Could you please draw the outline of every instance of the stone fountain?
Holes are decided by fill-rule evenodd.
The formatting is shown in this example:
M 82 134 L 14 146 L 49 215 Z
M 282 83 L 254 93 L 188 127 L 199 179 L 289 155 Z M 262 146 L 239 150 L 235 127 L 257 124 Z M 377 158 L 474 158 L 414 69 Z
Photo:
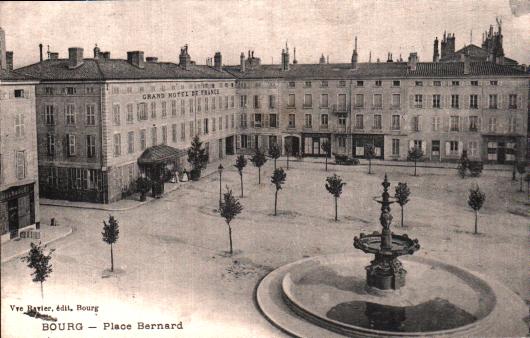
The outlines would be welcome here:
M 256 300 L 261 311 L 270 322 L 291 335 L 302 337 L 327 337 L 344 336 L 372 337 L 477 336 L 524 336 L 529 330 L 523 319 L 527 316 L 527 307 L 520 297 L 495 280 L 473 271 L 421 256 L 412 256 L 420 247 L 418 240 L 409 238 L 406 234 L 394 234 L 390 229 L 392 218 L 390 206 L 393 202 L 388 192 L 390 184 L 385 174 L 382 197 L 376 200 L 381 206 L 380 222 L 383 230 L 354 238 L 354 247 L 366 253 L 376 255 L 373 260 L 353 252 L 311 257 L 282 266 L 271 272 L 260 281 L 256 291 Z

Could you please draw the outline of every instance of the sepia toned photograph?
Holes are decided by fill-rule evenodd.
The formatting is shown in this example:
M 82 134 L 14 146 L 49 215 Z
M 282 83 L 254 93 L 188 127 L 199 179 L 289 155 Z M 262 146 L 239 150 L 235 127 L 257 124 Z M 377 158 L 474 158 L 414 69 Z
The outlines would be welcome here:
M 527 337 L 530 333 L 529 229 L 530 219 L 530 68 L 530 0 L 187 0 L 127 0 L 113 1 L 0 2 L 0 124 L 1 338 L 259 337 Z

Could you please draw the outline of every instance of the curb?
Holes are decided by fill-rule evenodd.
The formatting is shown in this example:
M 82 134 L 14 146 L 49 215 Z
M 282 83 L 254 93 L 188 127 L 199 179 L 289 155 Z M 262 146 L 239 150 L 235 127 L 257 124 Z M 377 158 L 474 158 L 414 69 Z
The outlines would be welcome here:
M 68 236 L 73 233 L 73 228 L 69 226 L 69 230 L 65 233 L 57 237 L 41 244 L 46 245 L 47 245 L 54 242 L 64 238 Z M 10 256 L 6 258 L 2 258 L 1 263 L 4 264 L 10 261 L 27 253 L 31 249 L 27 249 L 15 254 Z

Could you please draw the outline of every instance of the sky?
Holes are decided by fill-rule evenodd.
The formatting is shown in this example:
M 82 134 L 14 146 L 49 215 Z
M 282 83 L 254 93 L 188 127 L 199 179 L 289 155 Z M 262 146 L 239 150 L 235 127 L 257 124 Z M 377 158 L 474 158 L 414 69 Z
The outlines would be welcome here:
M 272 0 L 268 1 L 218 0 L 190 1 L 100 1 L 78 2 L 0 2 L 0 25 L 6 33 L 7 50 L 13 50 L 15 68 L 37 62 L 39 58 L 38 44 L 42 43 L 46 52 L 48 44 L 51 51 L 59 52 L 60 57 L 67 57 L 69 47 L 82 47 L 86 57 L 92 57 L 95 43 L 104 51 L 111 51 L 111 58 L 126 58 L 126 51 L 143 50 L 145 55 L 158 57 L 159 61 L 178 62 L 179 49 L 187 42 L 192 59 L 201 65 L 218 50 L 223 54 L 223 64 L 238 64 L 240 52 L 251 50 L 266 63 L 279 63 L 282 49 L 287 41 L 293 58 L 292 48 L 296 46 L 296 57 L 299 63 L 317 63 L 321 54 L 329 56 L 330 62 L 350 62 L 355 35 L 358 39 L 359 62 L 367 62 L 370 51 L 374 62 L 379 58 L 385 62 L 389 51 L 396 60 L 401 53 L 404 60 L 410 52 L 418 52 L 420 61 L 431 61 L 435 36 L 441 39 L 444 31 L 455 33 L 457 50 L 471 42 L 480 46 L 483 32 L 500 17 L 502 21 L 505 55 L 525 64 L 530 64 L 530 0 L 426 0 L 350 1 Z

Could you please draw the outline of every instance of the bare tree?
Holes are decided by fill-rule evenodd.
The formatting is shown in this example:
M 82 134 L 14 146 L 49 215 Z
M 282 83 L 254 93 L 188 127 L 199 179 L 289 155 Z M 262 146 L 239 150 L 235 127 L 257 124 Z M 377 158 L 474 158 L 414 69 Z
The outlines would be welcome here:
M 286 174 L 282 167 L 277 169 L 275 169 L 271 178 L 271 182 L 275 185 L 275 191 L 274 212 L 274 216 L 278 215 L 277 214 L 277 199 L 278 191 L 282 189 L 282 186 L 285 182 L 286 178 Z
M 230 255 L 234 254 L 233 253 L 232 235 L 232 231 L 230 223 L 243 209 L 238 199 L 234 197 L 231 190 L 227 186 L 227 191 L 224 195 L 224 201 L 221 202 L 220 212 L 221 216 L 225 219 L 225 221 L 228 226 L 229 233 Z
M 468 205 L 474 210 L 475 214 L 475 229 L 474 233 L 477 234 L 478 232 L 478 215 L 479 211 L 482 207 L 485 201 L 486 197 L 485 193 L 483 193 L 480 189 L 478 185 L 475 185 L 477 186 L 469 190 Z
M 335 174 L 332 176 L 330 176 L 326 178 L 326 182 L 325 186 L 328 192 L 334 196 L 335 208 L 335 221 L 339 220 L 338 219 L 338 199 L 342 193 L 343 186 L 347 183 L 343 182 L 341 177 Z

